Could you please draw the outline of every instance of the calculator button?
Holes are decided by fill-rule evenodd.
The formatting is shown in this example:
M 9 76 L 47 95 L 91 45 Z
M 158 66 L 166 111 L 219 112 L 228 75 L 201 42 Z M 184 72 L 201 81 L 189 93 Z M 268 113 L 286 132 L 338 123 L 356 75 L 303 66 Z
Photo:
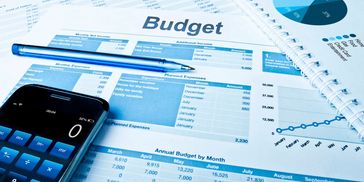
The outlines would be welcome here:
M 50 155 L 58 157 L 64 159 L 68 159 L 71 154 L 73 151 L 75 147 L 71 145 L 66 144 L 61 142 L 57 142 L 53 148 L 50 153 Z
M 40 158 L 26 153 L 23 153 L 16 163 L 15 166 L 22 169 L 29 171 L 32 171 L 38 162 L 39 162 Z
M 55 179 L 58 175 L 62 169 L 63 167 L 63 165 L 58 163 L 46 160 L 44 160 L 37 172 L 39 175 L 44 176 L 51 179 Z
M 25 182 L 27 179 L 27 177 L 23 175 L 13 172 L 9 172 L 9 173 L 5 178 L 5 182 Z
M 31 136 L 31 134 L 20 131 L 17 130 L 17 132 L 16 130 L 9 140 L 9 142 L 20 146 L 24 146 L 27 141 L 28 141 Z
M 3 147 L 0 151 L 0 161 L 7 164 L 13 163 L 11 162 L 15 159 L 19 152 L 16 150 L 5 147 Z
M 32 141 L 29 146 L 30 149 L 41 152 L 45 152 L 48 148 L 52 142 L 52 140 L 38 136 L 36 136 Z
M 0 127 L 0 140 L 5 140 L 12 130 L 12 129 L 7 127 L 1 126 Z

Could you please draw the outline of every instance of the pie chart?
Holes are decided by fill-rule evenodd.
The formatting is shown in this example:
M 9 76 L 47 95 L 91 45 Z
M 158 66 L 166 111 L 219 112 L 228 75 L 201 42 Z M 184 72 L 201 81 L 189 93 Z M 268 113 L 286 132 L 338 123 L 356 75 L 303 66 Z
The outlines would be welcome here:
M 274 5 L 278 12 L 287 18 L 300 23 L 311 25 L 327 25 L 335 23 L 340 21 L 346 16 L 347 12 L 347 6 L 343 0 L 274 0 Z

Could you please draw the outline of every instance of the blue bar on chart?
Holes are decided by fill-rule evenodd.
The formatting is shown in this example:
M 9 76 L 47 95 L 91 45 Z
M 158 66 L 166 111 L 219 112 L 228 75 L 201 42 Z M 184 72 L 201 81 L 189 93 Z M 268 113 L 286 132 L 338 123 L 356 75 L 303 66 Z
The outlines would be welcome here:
M 87 51 L 96 52 L 105 52 L 109 53 L 122 54 L 122 52 L 125 48 L 127 45 L 129 41 L 128 40 L 118 39 L 112 39 L 106 36 L 105 37 L 101 37 L 94 35 L 79 35 L 75 36 L 65 35 L 56 35 L 51 41 L 48 46 L 50 47 L 63 48 L 70 49 Z
M 204 161 L 198 160 L 196 156 L 190 154 L 189 158 L 180 157 L 179 154 L 185 154 L 178 151 L 171 151 L 169 155 L 163 155 L 116 148 L 101 146 L 92 146 L 88 153 L 85 157 L 73 178 L 73 181 L 159 181 L 165 182 L 170 181 L 219 181 L 223 182 L 232 181 L 255 181 L 259 182 L 266 181 L 285 181 L 289 180 L 294 181 L 345 181 L 345 180 L 329 178 L 277 171 L 226 164 L 225 158 L 216 158 L 207 155 Z
M 186 44 L 168 43 L 150 42 L 142 41 L 138 41 L 132 55 L 138 56 L 153 57 L 171 59 L 189 60 L 194 61 L 199 61 L 207 63 L 221 64 L 233 66 L 236 66 L 242 69 L 250 70 L 252 67 L 252 57 L 253 51 L 251 50 L 232 48 L 212 46 L 210 45 L 196 45 Z
M 13 89 L 9 95 L 22 86 L 28 84 L 39 84 L 82 93 L 96 96 L 100 96 L 103 92 L 104 88 L 108 81 L 112 73 L 110 72 L 101 71 L 84 69 L 76 68 L 69 68 L 65 67 L 53 66 L 41 65 L 33 64 L 25 73 L 18 83 Z
M 143 128 L 166 133 L 171 133 L 215 140 L 219 140 L 240 143 L 248 143 L 250 96 L 251 87 L 247 85 L 243 85 L 184 79 L 126 74 L 122 74 L 119 80 L 110 100 L 111 109 L 109 118 L 115 120 L 113 124 L 119 121 L 128 122 L 132 125 L 137 125 Z

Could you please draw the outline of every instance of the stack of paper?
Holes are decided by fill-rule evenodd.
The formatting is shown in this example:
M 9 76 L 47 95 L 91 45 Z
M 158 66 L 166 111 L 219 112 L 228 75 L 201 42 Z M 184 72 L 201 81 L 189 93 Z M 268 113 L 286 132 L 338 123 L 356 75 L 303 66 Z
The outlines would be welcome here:
M 185 73 L 161 73 L 67 62 L 9 56 L 2 61 L 0 83 L 2 87 L 0 94 L 2 101 L 16 89 L 25 84 L 36 83 L 70 90 L 101 97 L 110 102 L 111 112 L 108 120 L 74 176 L 74 181 L 279 181 L 283 180 L 304 181 L 322 181 L 359 180 L 364 179 L 362 149 L 363 145 L 354 132 L 347 128 L 346 122 L 309 84 L 292 64 L 274 45 L 249 19 L 246 15 L 210 14 L 175 11 L 89 8 L 73 7 L 53 7 L 39 22 L 28 35 L 16 42 L 36 45 L 129 55 L 164 58 L 193 66 L 197 71 Z M 192 1 L 199 5 L 204 6 L 203 11 L 213 6 L 219 9 L 230 7 L 229 3 L 224 4 L 219 1 Z M 203 26 L 208 24 L 214 27 L 213 31 L 203 31 Z M 182 4 L 191 4 L 184 0 Z

